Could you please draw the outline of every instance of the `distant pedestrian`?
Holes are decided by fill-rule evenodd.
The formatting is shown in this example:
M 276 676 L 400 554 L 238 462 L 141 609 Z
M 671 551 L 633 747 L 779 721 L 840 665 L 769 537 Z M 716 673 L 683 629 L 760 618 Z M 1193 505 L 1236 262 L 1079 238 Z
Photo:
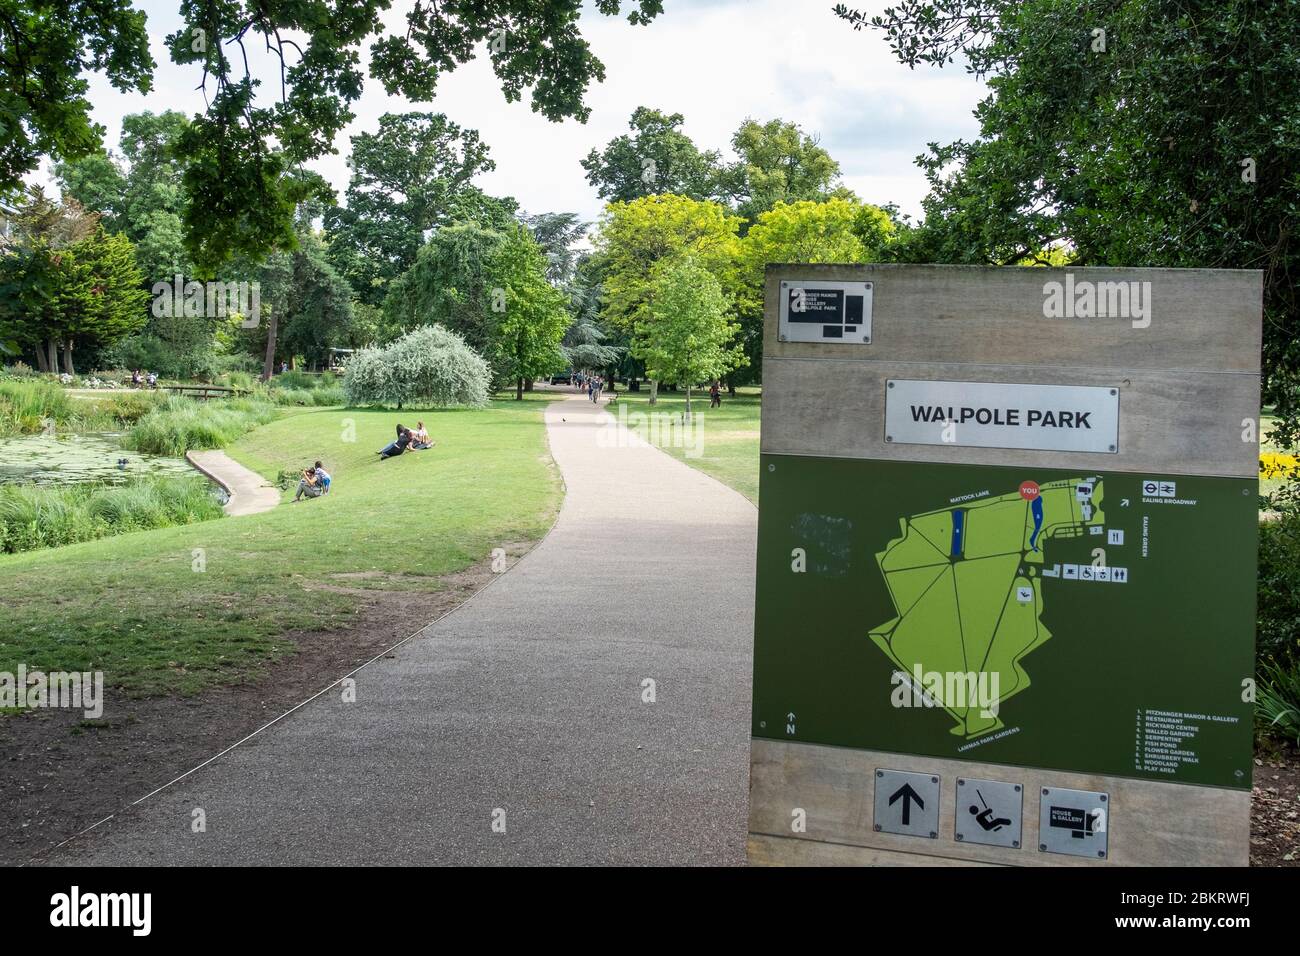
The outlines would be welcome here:
M 721 396 L 720 383 L 715 380 L 710 387 L 710 408 L 720 407 L 721 403 Z

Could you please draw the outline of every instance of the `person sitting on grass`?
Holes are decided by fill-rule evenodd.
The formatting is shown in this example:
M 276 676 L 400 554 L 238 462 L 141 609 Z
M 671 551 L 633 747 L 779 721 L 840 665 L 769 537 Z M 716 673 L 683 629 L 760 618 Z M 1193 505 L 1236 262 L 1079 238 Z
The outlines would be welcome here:
M 321 484 L 323 494 L 329 494 L 332 479 L 329 473 L 323 468 L 322 461 L 315 461 L 314 470 L 317 481 Z
M 433 447 L 433 443 L 422 421 L 417 421 L 417 428 L 413 433 L 412 448 L 416 450 L 425 450 Z
M 317 476 L 315 468 L 306 468 L 302 473 L 303 477 L 299 481 L 297 492 L 293 500 L 296 504 L 304 495 L 308 498 L 320 497 L 323 493 L 323 485 Z
M 397 426 L 397 440 L 378 452 L 380 456 L 381 460 L 404 453 L 411 442 L 413 437 L 411 430 L 406 428 L 399 423 Z

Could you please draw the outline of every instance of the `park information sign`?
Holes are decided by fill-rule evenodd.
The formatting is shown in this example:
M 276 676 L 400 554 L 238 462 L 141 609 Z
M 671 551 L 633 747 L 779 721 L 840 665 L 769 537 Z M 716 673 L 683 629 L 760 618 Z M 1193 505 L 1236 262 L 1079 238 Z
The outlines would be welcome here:
M 1259 399 L 1260 275 L 1233 271 L 852 266 L 769 267 L 753 699 L 750 857 L 756 862 L 905 862 L 947 857 L 1013 865 L 1246 863 L 1251 779 Z M 870 288 L 871 336 L 792 337 L 783 332 L 795 289 L 827 315 L 847 288 Z

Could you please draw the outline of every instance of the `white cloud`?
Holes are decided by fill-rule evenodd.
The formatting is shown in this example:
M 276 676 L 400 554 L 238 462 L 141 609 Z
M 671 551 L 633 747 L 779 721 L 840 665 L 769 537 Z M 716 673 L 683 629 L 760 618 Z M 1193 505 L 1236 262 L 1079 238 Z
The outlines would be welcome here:
M 958 68 L 909 70 L 898 63 L 875 31 L 856 32 L 832 14 L 830 0 L 667 0 L 665 13 L 647 27 L 633 27 L 621 17 L 607 18 L 588 10 L 580 28 L 607 69 L 606 81 L 589 90 L 590 121 L 551 123 L 532 111 L 528 101 L 506 103 L 486 58 L 479 58 L 440 80 L 436 101 L 415 106 L 387 95 L 373 80 L 354 109 L 358 117 L 335 143 L 339 153 L 312 163 L 341 192 L 346 185 L 350 134 L 376 128 L 378 115 L 413 108 L 444 112 L 461 125 L 479 129 L 498 167 L 478 180 L 490 193 L 514 195 L 528 211 L 575 211 L 593 220 L 602 206 L 578 162 L 587 152 L 626 130 L 629 116 L 640 104 L 686 115 L 686 131 L 703 148 L 727 150 L 731 134 L 744 118 L 793 120 L 819 138 L 841 164 L 846 183 L 868 201 L 894 202 L 915 215 L 925 192 L 925 179 L 911 163 L 927 142 L 973 136 L 977 126 L 970 112 L 986 90 Z M 146 0 L 155 59 L 160 63 L 152 94 L 120 94 L 99 76 L 92 81 L 93 118 L 107 128 L 106 143 L 115 145 L 125 113 L 177 109 L 191 114 L 204 108 L 196 70 L 172 65 L 161 40 L 180 25 L 174 0 Z M 390 23 L 400 22 L 400 8 L 385 14 Z M 275 82 L 267 82 L 262 91 L 273 95 Z

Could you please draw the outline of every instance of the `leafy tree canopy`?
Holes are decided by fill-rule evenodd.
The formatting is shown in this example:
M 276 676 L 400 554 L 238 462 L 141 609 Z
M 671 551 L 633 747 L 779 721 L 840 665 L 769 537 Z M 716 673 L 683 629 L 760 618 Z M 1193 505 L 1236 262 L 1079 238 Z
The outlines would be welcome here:
M 822 200 L 833 194 L 840 174 L 840 166 L 814 137 L 807 135 L 794 123 L 776 119 L 763 123 L 747 118 L 731 139 L 738 161 L 728 168 L 726 176 L 727 189 L 742 216 L 751 221 L 781 202 L 789 203 L 805 200 Z M 846 198 L 852 194 L 844 190 L 840 194 Z
M 603 294 L 603 275 L 598 257 L 588 251 L 578 257 L 571 281 L 567 285 L 569 308 L 573 321 L 561 344 L 572 368 L 582 370 L 620 369 L 630 374 L 629 341 L 626 331 L 609 328 L 601 319 L 601 301 Z
M 648 375 L 657 380 L 687 385 L 687 411 L 690 407 L 690 388 L 692 384 L 719 377 L 745 362 L 743 351 L 733 342 L 739 327 L 728 314 L 728 300 L 715 277 L 690 255 L 661 263 L 655 270 L 648 310 L 648 320 L 638 325 L 633 342 L 634 353 L 645 362 Z
M 384 321 L 388 336 L 427 324 L 437 323 L 463 337 L 468 344 L 482 354 L 489 354 L 495 321 L 491 310 L 492 265 L 495 254 L 503 239 L 502 232 L 467 223 L 440 228 L 419 251 L 414 266 L 394 282 L 383 304 Z
M 612 326 L 629 329 L 645 316 L 651 297 L 651 282 L 656 265 L 662 261 L 689 255 L 718 281 L 725 296 L 734 295 L 738 282 L 737 259 L 737 235 L 741 220 L 718 203 L 671 194 L 648 196 L 625 203 L 609 203 L 596 231 L 595 246 L 604 280 L 604 317 Z
M 117 90 L 149 93 L 154 62 L 149 51 L 144 12 L 133 10 L 129 0 L 0 0 L 0 20 L 4 25 L 0 54 L 0 108 L 6 118 L 0 128 L 0 192 L 18 188 L 25 174 L 34 171 L 44 155 L 67 160 L 89 155 L 100 148 L 103 129 L 90 121 L 90 102 L 86 97 L 89 73 L 103 73 Z
M 389 0 L 227 0 L 180 0 L 183 27 L 165 39 L 173 62 L 194 66 L 208 105 L 182 134 L 185 245 L 197 269 L 207 274 L 239 253 L 257 260 L 273 250 L 292 248 L 296 234 L 292 224 L 296 206 L 311 193 L 311 182 L 289 174 L 305 162 L 333 152 L 333 139 L 354 117 L 352 106 L 363 90 L 362 53 L 369 53 L 369 72 L 390 94 L 425 103 L 433 97 L 439 79 L 482 52 L 488 56 L 507 100 L 518 101 L 527 88 L 534 109 L 553 121 L 589 116 L 583 100 L 591 82 L 604 80 L 604 67 L 578 29 L 583 0 L 493 0 L 413 0 L 400 24 L 392 24 Z M 44 154 L 63 162 L 90 155 L 101 146 L 102 130 L 90 122 L 87 75 L 101 71 L 117 89 L 149 92 L 153 70 L 144 13 L 132 9 L 129 0 L 0 0 L 7 40 L 0 46 L 0 104 L 7 119 L 0 129 L 0 191 L 15 188 Z M 662 12 L 662 0 L 595 0 L 598 13 L 617 16 L 625 5 L 632 25 L 647 24 Z M 267 87 L 249 66 L 249 53 L 265 52 L 277 67 Z
M 323 242 L 315 234 L 300 235 L 298 248 L 290 253 L 275 253 L 260 272 L 261 303 L 264 310 L 268 307 L 277 312 L 277 350 L 284 354 L 302 356 L 309 362 L 322 365 L 328 360 L 330 347 L 343 348 L 369 344 L 353 327 L 354 313 L 350 286 L 326 260 Z M 257 329 L 255 354 L 265 352 L 265 323 L 260 323 Z
M 15 214 L 18 237 L 12 249 L 0 258 L 0 338 L 36 347 L 43 367 L 58 372 L 57 351 L 62 348 L 65 372 L 73 372 L 72 357 L 75 344 L 110 345 L 145 325 L 147 293 L 135 261 L 135 250 L 126 236 L 107 232 L 96 214 L 88 212 L 71 196 L 55 203 L 35 189 Z
M 184 115 L 174 110 L 158 114 L 147 112 L 124 116 L 118 154 L 97 152 L 78 160 L 56 164 L 55 173 L 63 192 L 78 199 L 84 206 L 102 213 L 107 229 L 125 234 L 135 244 L 139 265 L 147 280 L 164 279 L 179 273 L 188 275 L 192 268 L 185 248 L 182 223 L 184 200 L 181 187 L 183 164 L 176 147 L 189 122 Z
M 988 76 L 992 94 L 978 106 L 979 137 L 932 148 L 920 161 L 931 183 L 921 228 L 905 230 L 890 253 L 902 260 L 1009 264 L 1054 248 L 1069 247 L 1078 265 L 1261 268 L 1265 273 L 1264 397 L 1284 418 L 1276 439 L 1288 446 L 1300 438 L 1300 248 L 1294 227 L 1300 208 L 1300 21 L 1293 0 L 1198 0 L 1188 3 L 1027 0 L 905 0 L 875 18 L 841 7 L 838 12 L 855 25 L 881 29 L 903 64 L 942 64 L 961 57 L 973 73 Z
M 632 134 L 623 134 L 610 141 L 603 150 L 593 149 L 581 163 L 591 184 L 602 198 L 615 202 L 628 202 L 648 195 L 672 193 L 698 200 L 717 198 L 721 185 L 720 155 L 716 151 L 701 152 L 681 128 L 685 121 L 681 113 L 668 114 L 646 107 L 637 107 L 629 122 Z
M 429 230 L 453 221 L 499 220 L 499 211 L 491 208 L 492 201 L 470 183 L 475 175 L 496 168 L 476 130 L 463 129 L 442 114 L 413 112 L 382 115 L 377 133 L 362 133 L 352 138 L 351 175 L 345 207 L 330 208 L 324 221 L 331 238 L 329 255 L 332 263 L 347 277 L 363 301 L 379 304 L 390 282 L 411 268 Z
M 547 279 L 554 284 L 568 283 L 573 277 L 579 254 L 576 245 L 585 235 L 590 224 L 581 221 L 576 213 L 543 213 L 522 216 L 521 221 L 527 226 L 536 242 L 543 248 L 547 261 Z
M 567 357 L 560 348 L 561 341 L 570 324 L 566 295 L 546 280 L 547 261 L 543 251 L 526 228 L 520 224 L 508 232 L 494 254 L 490 271 L 494 312 L 496 316 L 490 360 L 498 377 L 515 382 L 517 400 L 522 398 L 523 381 L 555 372 L 567 365 Z

